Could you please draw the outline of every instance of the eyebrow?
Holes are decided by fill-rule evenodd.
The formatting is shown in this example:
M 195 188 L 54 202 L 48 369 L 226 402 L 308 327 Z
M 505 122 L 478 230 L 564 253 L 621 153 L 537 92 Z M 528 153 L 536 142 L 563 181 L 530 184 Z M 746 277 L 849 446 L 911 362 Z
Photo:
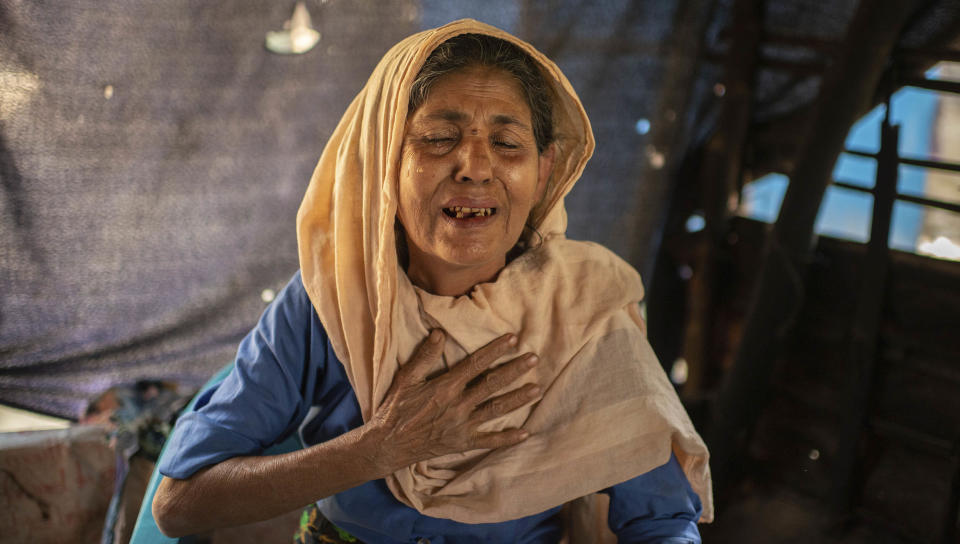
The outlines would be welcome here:
M 450 109 L 443 109 L 428 114 L 424 117 L 431 120 L 439 120 L 451 122 L 465 122 L 469 117 L 463 112 Z M 530 126 L 519 119 L 511 115 L 503 114 L 497 114 L 492 116 L 491 120 L 494 125 L 513 125 L 530 131 Z

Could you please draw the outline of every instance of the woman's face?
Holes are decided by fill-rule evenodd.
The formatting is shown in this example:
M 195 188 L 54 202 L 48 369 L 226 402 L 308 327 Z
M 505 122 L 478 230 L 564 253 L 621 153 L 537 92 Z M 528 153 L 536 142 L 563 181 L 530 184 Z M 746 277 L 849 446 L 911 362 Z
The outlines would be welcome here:
M 425 102 L 408 117 L 400 164 L 398 216 L 405 230 L 410 257 L 408 275 L 414 283 L 436 294 L 461 295 L 475 284 L 493 279 L 506 262 L 506 255 L 519 239 L 531 209 L 541 198 L 552 167 L 553 148 L 538 154 L 533 131 L 531 113 L 519 84 L 510 74 L 496 68 L 477 66 L 462 69 L 444 76 L 434 83 Z

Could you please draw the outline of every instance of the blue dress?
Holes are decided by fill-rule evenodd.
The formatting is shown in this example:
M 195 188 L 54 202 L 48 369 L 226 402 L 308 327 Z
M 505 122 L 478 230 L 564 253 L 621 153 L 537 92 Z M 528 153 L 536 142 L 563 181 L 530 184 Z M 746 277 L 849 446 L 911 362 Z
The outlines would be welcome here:
M 159 471 L 166 476 L 183 480 L 202 468 L 236 456 L 256 454 L 294 434 L 305 447 L 324 442 L 363 424 L 359 405 L 297 272 L 240 345 L 234 370 L 221 383 L 201 393 L 194 410 L 180 417 L 160 462 Z M 495 543 L 510 542 L 527 543 L 556 542 L 561 535 L 560 506 L 532 516 L 494 524 L 469 524 L 426 516 L 396 500 L 382 480 L 375 480 L 318 501 L 319 510 L 332 522 L 366 543 Z M 609 523 L 621 542 L 700 543 L 696 524 L 701 512 L 701 502 L 691 488 L 673 455 L 667 464 L 603 491 L 610 496 Z

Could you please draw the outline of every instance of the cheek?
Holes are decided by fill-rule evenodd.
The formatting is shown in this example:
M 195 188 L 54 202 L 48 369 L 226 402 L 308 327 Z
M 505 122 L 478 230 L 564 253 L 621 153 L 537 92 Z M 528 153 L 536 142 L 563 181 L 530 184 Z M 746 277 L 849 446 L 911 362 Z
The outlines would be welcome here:
M 432 200 L 437 184 L 431 181 L 433 177 L 428 166 L 413 160 L 404 160 L 401 164 L 400 176 L 398 190 L 398 217 L 408 232 L 417 231 L 430 226 L 425 223 L 430 221 L 432 206 Z
M 522 222 L 526 222 L 528 214 L 535 204 L 536 195 L 537 171 L 535 167 L 523 169 L 525 175 L 519 176 L 511 182 L 511 199 L 512 203 L 511 218 Z
M 415 185 L 411 184 L 405 185 L 401 183 L 397 213 L 401 222 L 408 232 L 417 231 L 417 226 L 422 222 L 420 219 L 423 214 L 423 209 L 424 205 L 420 196 L 415 189 Z
M 398 213 L 402 211 L 406 212 L 409 207 L 414 201 L 418 184 L 417 175 L 419 168 L 414 156 L 405 150 L 402 152 L 399 170 L 398 189 Z

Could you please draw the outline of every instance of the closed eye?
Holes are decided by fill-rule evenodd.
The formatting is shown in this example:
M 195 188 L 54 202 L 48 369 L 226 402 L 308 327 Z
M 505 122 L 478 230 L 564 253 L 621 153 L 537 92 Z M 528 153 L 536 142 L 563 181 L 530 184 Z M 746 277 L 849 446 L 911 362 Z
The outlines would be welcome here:
M 451 136 L 425 136 L 421 140 L 425 149 L 431 153 L 444 154 L 450 151 L 456 144 L 458 138 Z

